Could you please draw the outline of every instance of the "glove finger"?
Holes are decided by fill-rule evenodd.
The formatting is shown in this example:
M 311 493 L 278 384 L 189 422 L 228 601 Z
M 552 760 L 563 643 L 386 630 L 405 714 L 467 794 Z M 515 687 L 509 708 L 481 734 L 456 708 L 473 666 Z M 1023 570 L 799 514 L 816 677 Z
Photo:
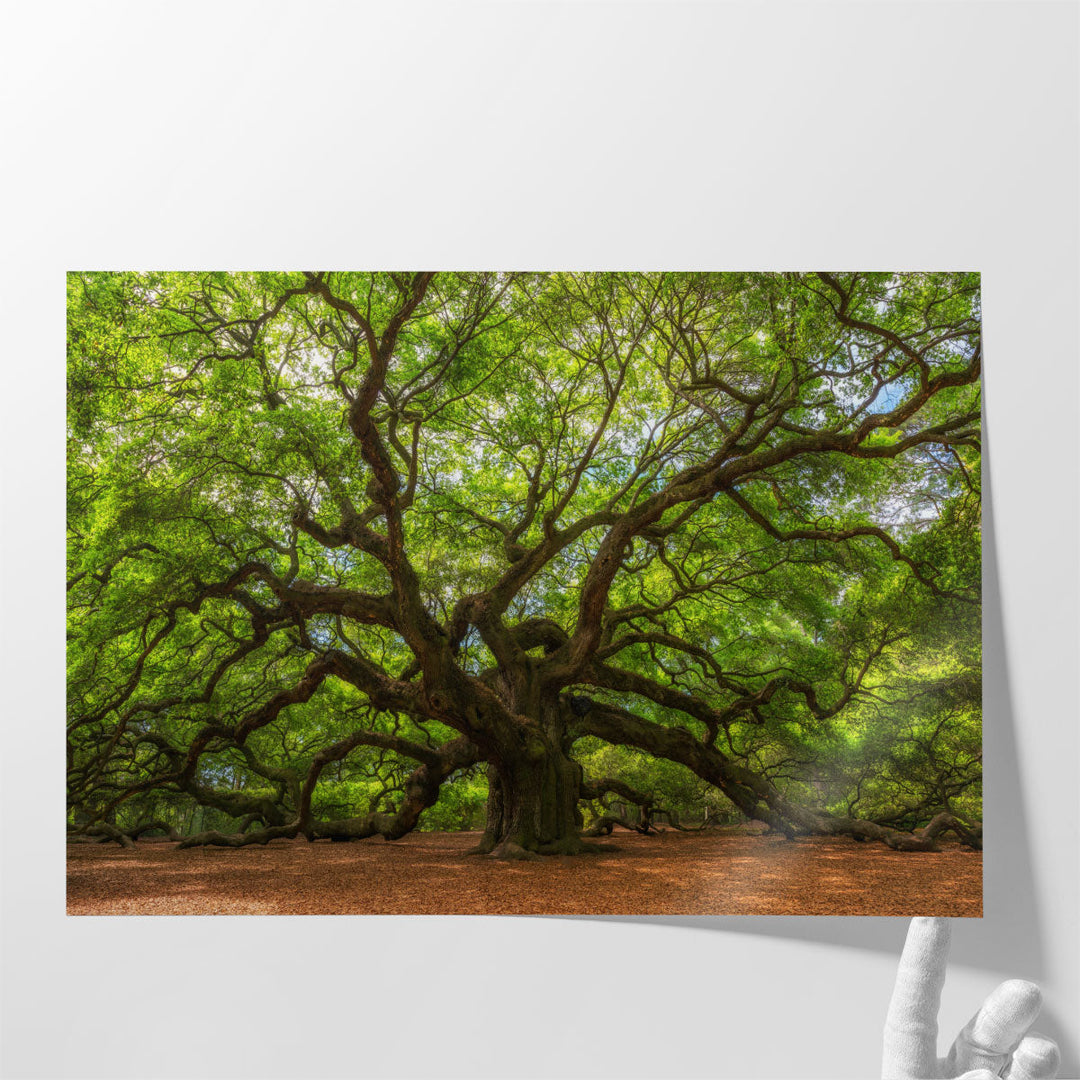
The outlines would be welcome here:
M 1003 1075 L 1008 1080 L 1053 1080 L 1060 1066 L 1060 1052 L 1055 1042 L 1047 1037 L 1033 1032 L 1022 1039 L 1013 1053 L 1011 1062 Z
M 1000 1080 L 999 1074 L 986 1069 L 978 1069 L 973 1071 L 966 1072 L 956 1080 Z
M 935 1075 L 937 1068 L 938 1013 L 948 957 L 951 929 L 949 921 L 942 918 L 914 918 L 911 922 L 899 965 L 894 988 L 886 1016 L 882 1074 L 885 1080 L 901 1080 L 905 1078 L 923 1078 Z
M 1037 1016 L 1041 1006 L 1041 993 L 1035 984 L 1022 980 L 1010 980 L 1001 984 L 991 993 L 977 1013 L 959 1034 L 946 1060 L 951 1076 L 978 1069 L 987 1069 L 996 1074 L 1001 1073 L 1011 1053 L 1018 1045 Z

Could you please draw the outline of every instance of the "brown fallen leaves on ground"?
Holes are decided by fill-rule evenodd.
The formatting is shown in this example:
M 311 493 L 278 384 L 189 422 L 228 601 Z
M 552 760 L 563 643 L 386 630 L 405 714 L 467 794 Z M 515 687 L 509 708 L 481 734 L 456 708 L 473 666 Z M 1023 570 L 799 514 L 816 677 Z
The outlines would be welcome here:
M 982 854 L 953 845 L 937 853 L 901 853 L 878 844 L 819 837 L 791 840 L 741 829 L 643 836 L 623 832 L 597 842 L 606 849 L 600 854 L 508 863 L 465 854 L 478 841 L 477 833 L 414 833 L 394 843 L 377 839 L 348 843 L 276 840 L 264 847 L 177 849 L 174 843 L 141 841 L 133 851 L 97 844 L 68 846 L 68 914 L 622 914 L 981 916 Z

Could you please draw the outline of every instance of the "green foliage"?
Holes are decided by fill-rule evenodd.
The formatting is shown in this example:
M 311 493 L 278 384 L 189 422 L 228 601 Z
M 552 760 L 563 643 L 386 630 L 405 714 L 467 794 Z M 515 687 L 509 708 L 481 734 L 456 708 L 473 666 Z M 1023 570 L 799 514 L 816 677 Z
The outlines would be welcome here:
M 370 414 L 397 477 L 404 541 L 424 609 L 448 634 L 455 603 L 493 588 L 555 532 L 592 520 L 512 589 L 501 617 L 508 627 L 542 615 L 571 636 L 584 618 L 580 600 L 610 526 L 660 493 L 723 467 L 714 492 L 692 503 L 674 501 L 628 542 L 605 600 L 605 662 L 732 715 L 715 730 L 695 716 L 588 676 L 570 687 L 664 727 L 681 726 L 804 803 L 839 813 L 920 822 L 942 806 L 978 818 L 980 789 L 978 380 L 968 373 L 980 314 L 976 274 L 795 275 L 791 274 L 523 274 L 439 273 L 401 326 Z M 358 273 L 87 273 L 68 276 L 69 759 L 72 806 L 102 808 L 119 799 L 121 821 L 162 814 L 182 829 L 235 827 L 237 816 L 207 805 L 196 823 L 175 780 L 183 753 L 213 728 L 185 782 L 274 802 L 291 814 L 317 754 L 360 729 L 435 748 L 465 729 L 385 703 L 337 678 L 247 734 L 248 758 L 227 738 L 331 649 L 361 657 L 389 680 L 416 680 L 415 649 L 402 628 L 328 609 L 302 617 L 273 581 L 396 597 L 392 570 L 360 546 L 325 539 L 349 515 L 386 532 L 371 456 L 364 453 L 349 412 L 378 365 L 373 357 L 410 292 L 405 275 Z M 730 801 L 683 767 L 629 747 L 581 739 L 575 751 L 587 774 L 617 776 L 694 822 L 731 813 Z M 394 810 L 416 761 L 387 748 L 360 746 L 325 768 L 311 800 L 318 819 Z M 475 768 L 448 779 L 423 828 L 481 828 L 488 783 Z M 496 663 L 489 639 L 471 625 L 454 659 L 466 676 L 484 679 Z M 233 581 L 252 562 L 267 573 Z
M 460 777 L 442 785 L 437 803 L 424 812 L 421 828 L 427 831 L 454 831 L 483 829 L 485 822 L 485 810 L 488 793 L 488 783 L 482 775 L 471 774 Z

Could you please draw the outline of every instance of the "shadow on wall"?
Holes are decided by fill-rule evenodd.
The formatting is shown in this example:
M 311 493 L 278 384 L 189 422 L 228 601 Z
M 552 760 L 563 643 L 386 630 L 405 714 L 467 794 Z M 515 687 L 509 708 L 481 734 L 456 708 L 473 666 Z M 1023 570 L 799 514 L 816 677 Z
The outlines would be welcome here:
M 1045 944 L 1035 895 L 1028 839 L 1028 824 L 1021 794 L 1015 726 L 1015 711 L 1006 659 L 1004 627 L 990 479 L 990 460 L 984 440 L 983 475 L 983 672 L 986 844 L 984 866 L 984 919 L 957 920 L 951 951 L 952 963 L 999 974 L 1003 978 L 1026 978 L 1039 983 L 1046 975 Z M 878 951 L 899 957 L 908 924 L 907 918 L 748 916 L 551 916 L 658 924 L 696 929 L 760 935 Z M 1048 1008 L 1038 1026 L 1060 1042 L 1064 1067 L 1071 1068 L 1077 1057 L 1070 1028 Z

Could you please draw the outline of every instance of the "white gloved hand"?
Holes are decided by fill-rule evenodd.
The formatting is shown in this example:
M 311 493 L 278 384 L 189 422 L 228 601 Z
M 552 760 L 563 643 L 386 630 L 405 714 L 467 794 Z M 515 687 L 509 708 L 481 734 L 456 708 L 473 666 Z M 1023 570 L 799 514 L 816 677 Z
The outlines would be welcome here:
M 956 1039 L 947 1057 L 937 1058 L 938 1015 L 941 993 L 945 978 L 951 932 L 950 922 L 943 918 L 915 918 L 910 925 L 886 1019 L 882 1073 L 883 1080 L 991 1080 L 1000 1076 L 1010 1080 L 1053 1080 L 1061 1060 L 1055 1042 L 1029 1030 L 1041 1007 L 1041 993 L 1035 984 L 1021 980 L 1008 980 L 995 989 Z

